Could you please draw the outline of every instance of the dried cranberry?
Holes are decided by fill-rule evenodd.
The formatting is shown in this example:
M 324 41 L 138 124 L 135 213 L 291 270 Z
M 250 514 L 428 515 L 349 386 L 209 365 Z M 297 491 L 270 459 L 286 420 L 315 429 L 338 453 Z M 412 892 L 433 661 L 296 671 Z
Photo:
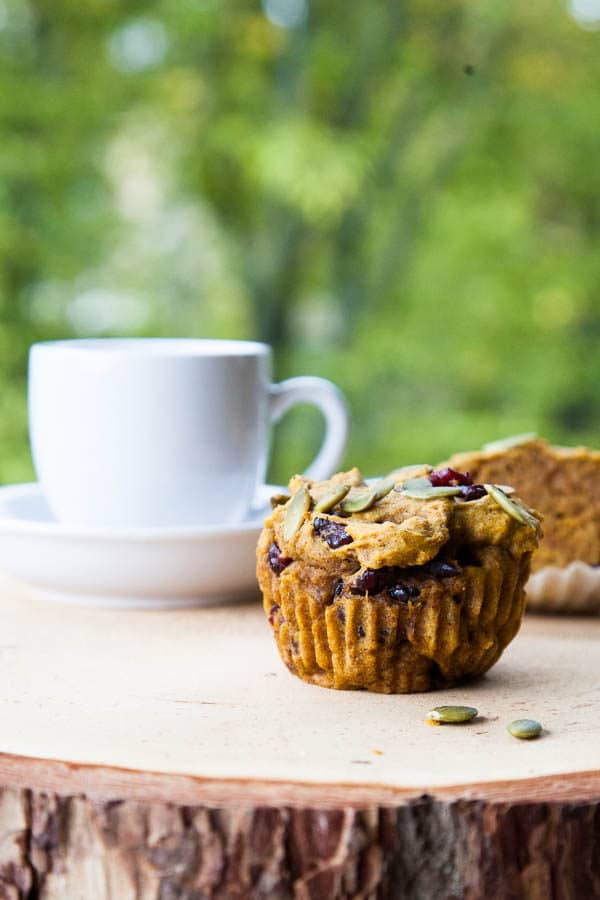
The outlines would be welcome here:
M 377 643 L 383 646 L 386 642 L 389 636 L 389 631 L 385 628 L 381 628 L 377 633 Z
M 379 569 L 371 569 L 367 568 L 364 572 L 357 576 L 355 580 L 349 587 L 351 593 L 361 595 L 368 593 L 372 595 L 379 593 L 387 587 L 396 578 L 396 569 L 389 567 L 383 567 Z
M 440 487 L 445 486 L 472 485 L 472 479 L 468 473 L 462 473 L 450 468 L 444 468 L 440 470 L 432 472 L 429 476 L 429 480 L 432 486 Z
M 341 607 L 337 607 L 336 613 L 337 617 L 342 624 L 345 624 L 346 620 L 345 610 Z
M 364 638 L 366 633 L 364 628 L 363 625 L 359 625 L 357 631 L 358 637 L 360 638 Z
M 270 625 L 273 626 L 274 624 L 275 617 L 280 608 L 278 604 L 273 604 L 270 609 L 268 620 Z
M 330 519 L 320 517 L 316 517 L 313 522 L 313 526 L 315 534 L 326 542 L 330 548 L 335 549 L 348 544 L 352 543 L 353 539 L 341 524 Z
M 391 600 L 400 603 L 404 603 L 414 598 L 420 597 L 420 590 L 415 584 L 408 584 L 398 583 L 389 588 L 388 593 Z
M 293 560 L 282 555 L 279 547 L 276 542 L 272 542 L 269 548 L 268 557 L 269 566 L 275 574 L 280 575 L 281 573 Z
M 459 496 L 466 501 L 471 501 L 479 499 L 487 494 L 487 492 L 482 484 L 473 484 L 469 485 L 465 485 L 462 489 Z
M 440 560 L 433 559 L 422 567 L 432 578 L 441 579 L 453 576 L 459 574 L 460 570 L 458 567 L 450 563 Z

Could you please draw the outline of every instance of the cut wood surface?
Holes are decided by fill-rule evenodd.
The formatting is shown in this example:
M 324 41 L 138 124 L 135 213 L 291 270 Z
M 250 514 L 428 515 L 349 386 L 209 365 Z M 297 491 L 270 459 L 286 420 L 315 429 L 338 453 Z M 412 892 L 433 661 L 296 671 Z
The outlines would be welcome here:
M 372 789 L 416 795 L 433 790 L 489 784 L 494 792 L 499 784 L 566 775 L 580 788 L 600 770 L 600 619 L 527 618 L 520 634 L 488 675 L 477 684 L 425 694 L 388 696 L 357 692 L 338 692 L 307 685 L 290 675 L 279 659 L 260 603 L 209 609 L 161 611 L 110 611 L 48 604 L 30 598 L 25 590 L 3 581 L 0 591 L 0 693 L 1 749 L 4 754 L 96 767 L 88 780 L 100 783 L 106 767 L 118 767 L 119 791 L 125 791 L 129 777 L 122 770 L 156 773 L 157 798 L 161 798 L 161 774 L 198 778 L 198 799 L 204 789 L 216 800 L 219 782 L 229 798 L 233 788 L 256 803 L 258 783 L 271 799 L 273 782 L 304 785 L 303 798 L 326 795 L 324 788 L 345 785 L 346 796 L 373 796 Z M 470 726 L 431 726 L 425 722 L 430 707 L 446 703 L 462 703 L 478 707 L 480 715 Z M 543 722 L 544 737 L 534 742 L 518 742 L 505 731 L 507 722 L 527 715 Z M 30 772 L 44 768 L 32 761 Z
M 244 897 L 317 898 L 573 898 L 600 896 L 600 619 L 528 617 L 519 636 L 488 676 L 476 684 L 428 694 L 392 696 L 327 691 L 298 682 L 280 663 L 260 604 L 173 611 L 105 611 L 44 604 L 10 580 L 0 580 L 0 898 L 56 900 L 156 900 Z M 465 727 L 426 725 L 427 710 L 442 703 L 464 703 L 478 707 L 481 716 Z M 546 731 L 538 741 L 519 742 L 506 733 L 507 722 L 526 715 L 540 719 Z

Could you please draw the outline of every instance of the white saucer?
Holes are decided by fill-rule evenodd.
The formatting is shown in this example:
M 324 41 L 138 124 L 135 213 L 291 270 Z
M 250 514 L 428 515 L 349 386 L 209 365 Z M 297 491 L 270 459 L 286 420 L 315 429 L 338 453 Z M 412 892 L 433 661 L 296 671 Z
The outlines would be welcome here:
M 281 487 L 264 485 L 260 493 L 261 507 L 256 509 L 249 520 L 236 525 L 225 525 L 173 528 L 125 529 L 78 528 L 57 523 L 51 515 L 38 484 L 23 484 L 0 488 L 0 568 L 24 582 L 39 596 L 68 603 L 112 607 L 163 607 L 205 605 L 248 599 L 259 596 L 255 573 L 255 550 L 270 495 L 283 491 Z

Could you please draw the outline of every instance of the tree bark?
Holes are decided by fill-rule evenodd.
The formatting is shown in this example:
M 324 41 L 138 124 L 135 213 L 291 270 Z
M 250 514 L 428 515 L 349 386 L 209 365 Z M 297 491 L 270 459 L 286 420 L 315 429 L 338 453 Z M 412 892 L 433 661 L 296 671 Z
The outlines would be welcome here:
M 97 799 L 5 787 L 0 792 L 0 899 L 5 900 L 215 900 L 242 898 L 282 900 L 333 900 L 337 898 L 419 900 L 582 900 L 600 896 L 600 799 L 574 802 L 501 802 L 424 796 L 388 806 L 368 805 L 361 808 L 316 808 L 227 806 L 219 808 Z

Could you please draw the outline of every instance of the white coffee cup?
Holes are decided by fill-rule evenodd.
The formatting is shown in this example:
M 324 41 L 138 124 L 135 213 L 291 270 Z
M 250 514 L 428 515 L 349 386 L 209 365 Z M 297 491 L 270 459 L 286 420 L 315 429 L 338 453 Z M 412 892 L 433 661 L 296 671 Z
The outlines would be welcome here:
M 246 517 L 265 478 L 269 451 L 270 426 L 292 405 L 305 402 L 317 406 L 325 416 L 326 432 L 320 452 L 305 474 L 316 479 L 326 478 L 336 469 L 346 446 L 349 418 L 343 395 L 333 383 L 317 377 L 294 377 L 278 384 L 270 384 L 271 352 L 268 345 L 248 340 L 142 339 L 69 340 L 36 344 L 31 348 L 29 367 L 29 417 L 33 461 L 46 499 L 57 520 L 68 524 L 119 527 L 183 526 L 239 522 Z

